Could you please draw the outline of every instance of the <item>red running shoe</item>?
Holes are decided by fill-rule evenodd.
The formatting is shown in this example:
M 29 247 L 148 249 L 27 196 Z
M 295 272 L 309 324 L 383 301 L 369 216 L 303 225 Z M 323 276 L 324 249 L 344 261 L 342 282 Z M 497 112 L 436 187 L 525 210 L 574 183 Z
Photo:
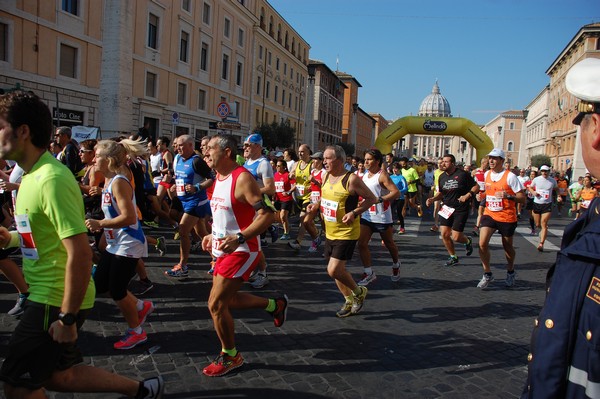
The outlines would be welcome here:
M 147 341 L 147 336 L 145 331 L 143 331 L 139 334 L 135 333 L 135 331 L 128 329 L 124 336 L 117 342 L 113 345 L 115 349 L 123 350 L 130 349 L 138 345 Z
M 283 295 L 283 297 L 276 298 L 276 309 L 271 313 L 273 317 L 274 321 L 274 325 L 277 327 L 281 327 L 284 323 L 286 319 L 287 315 L 288 299 L 287 295 Z
M 221 352 L 210 365 L 206 366 L 203 370 L 204 374 L 211 377 L 215 377 L 222 376 L 237 368 L 243 366 L 244 360 L 239 351 L 236 356 L 232 357 L 228 355 L 223 352 Z
M 138 315 L 139 323 L 140 325 L 145 322 L 147 316 L 151 314 L 155 309 L 153 302 L 149 301 L 143 301 L 143 306 L 142 310 L 138 311 Z

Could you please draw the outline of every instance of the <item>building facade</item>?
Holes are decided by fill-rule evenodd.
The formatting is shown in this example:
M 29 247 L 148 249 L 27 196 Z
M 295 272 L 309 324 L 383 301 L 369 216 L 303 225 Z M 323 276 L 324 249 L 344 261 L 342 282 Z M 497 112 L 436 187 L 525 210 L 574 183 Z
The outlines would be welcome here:
M 510 110 L 500 114 L 484 125 L 482 129 L 491 139 L 495 148 L 503 149 L 506 155 L 505 164 L 510 164 L 511 167 L 517 166 L 522 167 L 528 165 L 518 165 L 521 142 L 522 129 L 524 129 L 524 122 L 525 118 L 524 111 Z
M 563 171 L 572 166 L 576 175 L 582 175 L 585 171 L 578 139 L 577 141 L 578 127 L 572 124 L 572 119 L 577 115 L 576 106 L 578 100 L 565 89 L 565 78 L 568 71 L 574 64 L 588 57 L 600 58 L 600 22 L 583 26 L 572 39 L 551 65 L 546 72 L 550 79 L 548 98 L 548 127 L 545 139 L 545 153 L 551 157 L 555 169 Z
M 546 154 L 545 144 L 548 128 L 548 108 L 549 84 L 526 106 L 527 113 L 525 127 L 521 139 L 521 150 L 519 156 L 518 166 L 523 167 L 528 167 L 531 163 L 531 158 L 536 155 Z
M 187 133 L 200 137 L 210 133 L 229 132 L 241 138 L 260 124 L 287 120 L 300 136 L 304 125 L 307 66 L 310 46 L 265 0 L 156 1 L 82 0 L 57 1 L 3 1 L 0 13 L 0 68 L 0 90 L 20 88 L 33 91 L 45 100 L 55 116 L 57 125 L 99 125 L 104 137 L 135 131 L 146 124 L 154 137 Z

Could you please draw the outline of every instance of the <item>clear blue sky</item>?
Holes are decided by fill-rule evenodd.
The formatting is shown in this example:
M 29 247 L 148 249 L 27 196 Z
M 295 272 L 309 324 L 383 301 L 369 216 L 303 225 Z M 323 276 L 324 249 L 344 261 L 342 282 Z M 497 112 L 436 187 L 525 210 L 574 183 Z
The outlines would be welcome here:
M 523 109 L 549 82 L 546 70 L 583 25 L 600 21 L 600 0 L 433 0 L 429 1 L 407 0 L 268 0 L 271 4 L 311 46 L 310 57 L 324 62 L 334 71 L 339 58 L 339 70 L 353 75 L 361 84 L 358 101 L 361 108 L 369 113 L 381 113 L 387 120 L 417 113 L 421 102 L 430 92 L 437 78 L 441 92 L 449 101 L 453 115 L 467 118 L 478 124 L 485 124 L 500 112 L 512 109 Z

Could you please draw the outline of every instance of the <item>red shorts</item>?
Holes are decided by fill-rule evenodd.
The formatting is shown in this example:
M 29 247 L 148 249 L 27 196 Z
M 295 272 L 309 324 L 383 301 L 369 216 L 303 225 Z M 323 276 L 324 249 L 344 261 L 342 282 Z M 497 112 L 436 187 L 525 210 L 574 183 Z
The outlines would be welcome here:
M 259 252 L 244 252 L 238 251 L 230 254 L 226 254 L 217 258 L 215 265 L 214 275 L 220 275 L 226 278 L 232 279 L 235 278 L 241 278 L 245 281 L 248 281 L 250 275 L 258 265 L 259 259 Z
M 170 189 L 173 185 L 173 183 L 170 183 L 163 180 L 163 181 L 160 182 L 159 185 L 165 187 L 166 189 Z

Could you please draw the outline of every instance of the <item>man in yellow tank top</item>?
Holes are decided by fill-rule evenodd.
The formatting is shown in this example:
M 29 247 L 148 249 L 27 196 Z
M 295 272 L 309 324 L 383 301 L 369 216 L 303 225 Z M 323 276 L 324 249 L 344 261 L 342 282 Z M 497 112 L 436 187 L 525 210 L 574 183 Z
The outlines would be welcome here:
M 310 203 L 310 187 L 312 160 L 311 157 L 312 152 L 309 146 L 305 144 L 301 144 L 298 150 L 299 160 L 295 165 L 294 169 L 290 171 L 290 178 L 295 180 L 295 199 L 297 204 L 300 209 L 300 222 L 305 218 L 307 205 Z M 304 226 L 301 222 L 296 240 L 289 241 L 288 245 L 292 248 L 297 250 L 301 248 L 301 243 L 306 231 Z
M 377 202 L 377 198 L 358 176 L 345 170 L 344 165 L 346 154 L 341 146 L 327 146 L 324 152 L 324 166 L 327 172 L 323 181 L 321 199 L 319 203 L 308 205 L 308 212 L 320 206 L 326 228 L 326 240 L 324 256 L 328 261 L 327 269 L 329 276 L 333 278 L 345 299 L 344 306 L 336 313 L 337 317 L 346 317 L 358 313 L 361 309 L 368 291 L 366 287 L 358 286 L 346 268 L 346 264 L 352 257 L 358 239 L 360 235 L 360 215 Z M 358 203 L 358 196 L 363 198 L 362 203 Z

